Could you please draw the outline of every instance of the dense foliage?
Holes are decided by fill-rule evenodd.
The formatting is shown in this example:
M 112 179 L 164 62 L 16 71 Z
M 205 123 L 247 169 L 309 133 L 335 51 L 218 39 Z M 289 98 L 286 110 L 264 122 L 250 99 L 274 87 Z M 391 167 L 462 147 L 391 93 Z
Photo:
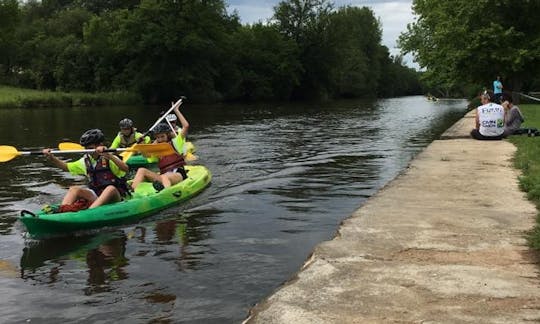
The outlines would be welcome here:
M 502 77 L 505 89 L 518 92 L 531 86 L 538 78 L 540 70 L 540 20 L 535 16 L 540 9 L 540 1 L 486 0 L 477 1 L 461 0 L 413 0 L 413 10 L 418 19 L 408 26 L 408 30 L 401 35 L 399 43 L 404 51 L 412 53 L 421 67 L 426 69 L 425 76 L 431 86 L 436 86 L 447 91 L 451 89 L 455 90 L 471 84 L 481 87 L 491 88 L 492 82 L 498 75 Z
M 404 66 L 400 60 L 390 56 L 387 48 L 381 44 L 381 26 L 370 9 L 353 7 L 334 8 L 328 0 L 296 0 L 282 1 L 274 8 L 275 13 L 271 21 L 242 26 L 237 15 L 228 13 L 224 0 L 48 0 L 36 1 L 0 0 L 0 83 L 22 87 L 60 91 L 130 91 L 142 95 L 147 102 L 167 101 L 184 94 L 196 101 L 317 99 L 344 97 L 391 96 L 421 93 L 417 72 Z

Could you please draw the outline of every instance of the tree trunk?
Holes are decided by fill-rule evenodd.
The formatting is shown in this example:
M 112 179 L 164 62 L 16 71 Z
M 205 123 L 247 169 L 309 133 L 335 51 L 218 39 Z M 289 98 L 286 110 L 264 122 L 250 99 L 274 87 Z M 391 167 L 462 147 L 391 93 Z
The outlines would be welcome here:
M 514 75 L 510 77 L 509 82 L 509 87 L 504 91 L 512 95 L 512 99 L 514 104 L 519 104 L 521 88 L 522 88 L 522 78 L 518 75 Z

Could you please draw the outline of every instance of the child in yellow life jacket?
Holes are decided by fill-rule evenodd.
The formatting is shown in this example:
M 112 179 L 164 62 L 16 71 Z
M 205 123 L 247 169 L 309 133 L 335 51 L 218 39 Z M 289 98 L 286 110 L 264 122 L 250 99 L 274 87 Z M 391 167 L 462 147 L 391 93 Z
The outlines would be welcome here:
M 111 144 L 110 148 L 126 148 L 131 146 L 136 143 L 145 143 L 147 144 L 151 142 L 151 138 L 137 131 L 132 120 L 128 118 L 123 118 L 119 123 L 120 130 L 119 132 Z
M 59 159 L 52 154 L 50 149 L 44 149 L 43 154 L 47 156 L 57 167 L 74 175 L 84 175 L 88 177 L 89 181 L 88 187 L 80 186 L 71 186 L 62 201 L 62 205 L 68 206 L 80 199 L 84 199 L 88 202 L 89 208 L 94 208 L 106 204 L 121 201 L 124 196 L 128 193 L 128 188 L 124 177 L 129 168 L 119 157 L 111 153 L 105 152 L 106 148 L 103 144 L 104 140 L 104 136 L 101 130 L 97 129 L 92 129 L 87 131 L 81 136 L 80 143 L 87 149 L 95 149 L 94 152 L 86 154 L 77 161 L 67 163 Z
M 131 185 L 134 191 L 142 181 L 152 181 L 156 190 L 160 190 L 171 186 L 178 183 L 188 177 L 184 168 L 185 163 L 184 156 L 184 150 L 185 140 L 189 126 L 189 124 L 185 118 L 180 112 L 178 106 L 173 110 L 182 126 L 180 132 L 176 134 L 169 124 L 165 123 L 158 124 L 153 130 L 155 137 L 155 143 L 162 143 L 167 142 L 172 146 L 175 152 L 174 154 L 159 157 L 158 166 L 161 172 L 157 173 L 144 168 L 139 168 L 135 176 Z

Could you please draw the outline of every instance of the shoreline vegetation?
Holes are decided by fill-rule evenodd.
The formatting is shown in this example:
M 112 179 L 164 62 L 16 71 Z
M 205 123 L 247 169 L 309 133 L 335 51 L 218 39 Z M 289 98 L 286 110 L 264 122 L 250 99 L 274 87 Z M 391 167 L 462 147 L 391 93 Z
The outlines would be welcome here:
M 521 135 L 517 135 L 509 137 L 509 141 L 517 146 L 517 151 L 514 157 L 514 166 L 521 171 L 519 182 L 520 188 L 526 193 L 529 200 L 534 203 L 538 211 L 540 211 L 540 144 L 539 146 L 540 137 L 529 137 Z M 525 117 L 525 121 L 522 127 L 527 128 L 540 128 L 540 105 L 536 104 L 525 104 L 519 106 Z M 540 213 L 537 212 L 536 224 L 534 228 L 528 233 L 527 238 L 530 246 L 536 250 L 540 250 Z
M 406 65 L 402 55 L 392 55 L 389 48 L 382 43 L 382 25 L 372 10 L 367 7 L 346 6 L 336 7 L 331 0 L 280 1 L 276 6 L 271 21 L 243 25 L 237 12 L 229 12 L 227 0 L 195 1 L 34 1 L 0 0 L 0 11 L 3 19 L 0 26 L 0 84 L 32 89 L 92 93 L 107 92 L 112 89 L 138 94 L 146 104 L 163 103 L 184 95 L 193 103 L 292 101 L 330 100 L 344 98 L 369 98 L 413 95 L 427 92 L 421 80 L 422 73 Z M 83 103 L 91 99 L 82 97 Z
M 113 106 L 132 105 L 143 104 L 142 98 L 138 95 L 124 91 L 88 93 L 84 92 L 67 92 L 44 90 L 27 89 L 0 85 L 0 108 L 23 108 L 46 107 L 60 106 L 61 107 L 88 106 L 101 106 L 108 105 Z

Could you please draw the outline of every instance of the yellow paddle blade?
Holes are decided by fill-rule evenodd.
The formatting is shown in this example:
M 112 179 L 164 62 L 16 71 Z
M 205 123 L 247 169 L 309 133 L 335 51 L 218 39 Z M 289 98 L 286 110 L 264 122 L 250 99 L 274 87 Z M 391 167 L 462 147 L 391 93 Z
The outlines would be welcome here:
M 0 162 L 5 162 L 9 161 L 18 156 L 21 155 L 15 147 L 11 146 L 7 146 L 3 145 L 5 146 L 0 146 Z
M 185 143 L 186 149 L 187 152 L 189 153 L 193 153 L 197 150 L 196 149 L 193 143 L 189 141 Z
M 190 152 L 187 152 L 185 156 L 185 160 L 189 162 L 194 161 L 198 159 L 198 156 Z
M 66 150 L 83 150 L 86 148 L 81 145 L 77 143 L 69 142 L 63 142 L 58 145 L 59 150 L 65 151 Z
M 132 151 L 139 152 L 145 156 L 161 156 L 170 155 L 175 153 L 175 151 L 171 145 L 167 143 L 159 143 L 155 144 L 136 144 L 129 148 L 125 151 Z

